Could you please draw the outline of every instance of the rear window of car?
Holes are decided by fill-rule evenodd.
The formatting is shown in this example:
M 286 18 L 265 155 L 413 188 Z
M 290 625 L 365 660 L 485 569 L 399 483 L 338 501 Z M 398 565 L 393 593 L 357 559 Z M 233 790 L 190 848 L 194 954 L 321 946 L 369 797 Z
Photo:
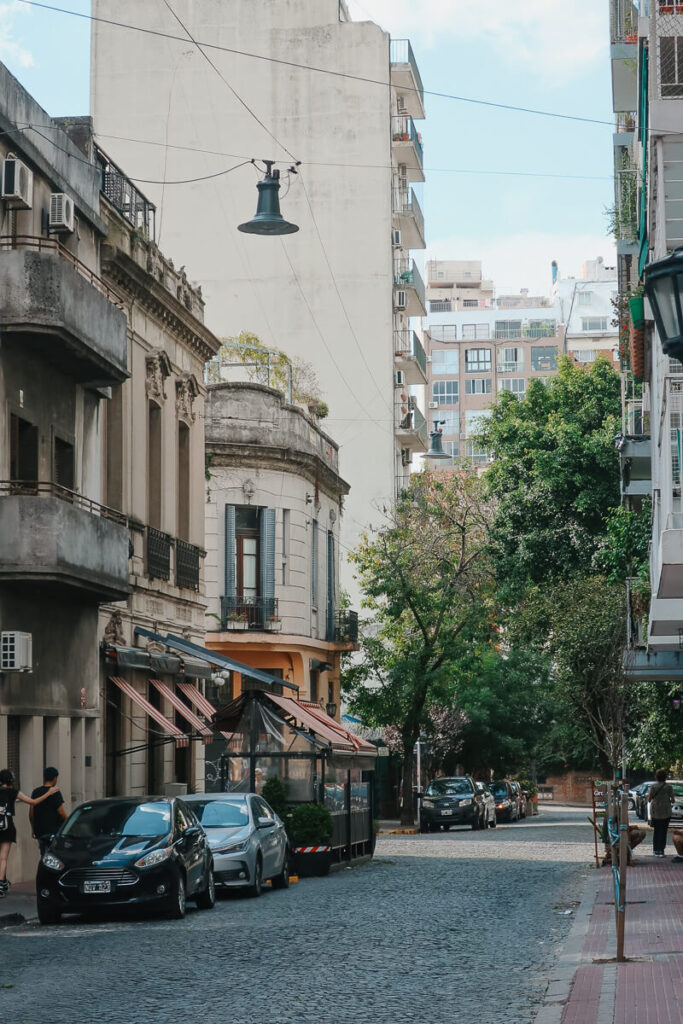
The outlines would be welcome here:
M 458 795 L 465 794 L 473 794 L 473 789 L 471 783 L 466 779 L 461 779 L 454 778 L 450 779 L 441 779 L 435 780 L 429 785 L 426 796 Z
M 508 795 L 508 790 L 506 782 L 495 782 L 490 784 L 489 788 L 494 795 Z

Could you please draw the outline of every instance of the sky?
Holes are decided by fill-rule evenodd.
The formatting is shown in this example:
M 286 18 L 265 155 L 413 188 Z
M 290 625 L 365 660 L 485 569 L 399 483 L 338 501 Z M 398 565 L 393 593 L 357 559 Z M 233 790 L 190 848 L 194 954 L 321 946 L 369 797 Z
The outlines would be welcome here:
M 485 276 L 494 279 L 498 295 L 529 288 L 532 293 L 549 293 L 551 260 L 558 260 L 561 276 L 579 276 L 584 259 L 602 256 L 608 266 L 615 263 L 614 243 L 607 233 L 606 208 L 613 204 L 608 0 L 383 0 L 347 0 L 354 20 L 375 20 L 395 38 L 410 38 L 426 90 L 457 95 L 460 100 L 426 96 L 426 120 L 419 125 L 425 148 L 426 185 L 418 187 L 425 215 L 428 247 L 425 258 L 482 259 Z M 89 21 L 15 0 L 0 0 L 0 59 L 51 116 L 83 114 L 89 110 Z M 486 103 L 503 104 L 607 122 L 601 125 L 498 108 Z M 90 0 L 43 0 L 46 6 L 89 14 Z

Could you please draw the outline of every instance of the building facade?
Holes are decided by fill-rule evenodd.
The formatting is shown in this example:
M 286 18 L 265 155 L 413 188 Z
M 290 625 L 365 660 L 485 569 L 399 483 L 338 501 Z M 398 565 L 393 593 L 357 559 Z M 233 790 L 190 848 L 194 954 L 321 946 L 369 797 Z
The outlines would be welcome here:
M 426 426 L 411 386 L 425 383 L 425 354 L 409 320 L 424 311 L 424 285 L 409 253 L 424 246 L 423 220 L 415 189 L 424 178 L 422 141 L 414 122 L 424 116 L 420 76 L 408 41 L 394 41 L 374 23 L 350 21 L 344 0 L 259 0 L 178 2 L 173 9 L 195 39 L 227 48 L 211 50 L 218 75 L 196 47 L 179 38 L 179 24 L 162 5 L 139 4 L 136 0 L 95 0 L 92 54 L 92 110 L 96 127 L 116 161 L 133 176 L 159 182 L 206 178 L 186 185 L 149 185 L 150 196 L 163 212 L 163 247 L 176 261 L 188 259 L 210 305 L 209 324 L 220 337 L 235 337 L 244 329 L 256 334 L 264 344 L 313 363 L 330 411 L 328 424 L 342 451 L 342 472 L 352 485 L 341 535 L 346 548 L 353 548 L 358 529 L 378 520 L 414 452 L 427 448 Z M 281 196 L 283 213 L 301 229 L 285 239 L 256 237 L 236 231 L 254 213 L 257 177 L 249 160 L 276 159 L 284 185 Z M 119 32 L 106 19 L 133 23 L 169 36 Z M 225 154 L 243 154 L 246 164 L 217 177 L 238 162 Z M 354 590 L 351 572 L 341 565 L 346 588 Z
M 207 646 L 239 662 L 264 671 L 298 687 L 298 698 L 318 704 L 339 721 L 340 655 L 355 648 L 358 630 L 357 615 L 342 605 L 339 582 L 341 513 L 349 488 L 338 472 L 338 446 L 306 411 L 287 403 L 281 392 L 252 382 L 209 385 L 206 409 L 207 496 L 206 515 Z M 238 697 L 245 685 L 245 674 L 234 673 L 220 701 Z

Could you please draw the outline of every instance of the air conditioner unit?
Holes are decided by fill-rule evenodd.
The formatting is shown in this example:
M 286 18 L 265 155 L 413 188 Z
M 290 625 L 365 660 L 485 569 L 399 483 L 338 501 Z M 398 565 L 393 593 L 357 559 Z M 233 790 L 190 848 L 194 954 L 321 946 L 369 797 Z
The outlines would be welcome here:
M 439 403 L 436 401 L 430 401 L 428 404 L 428 408 L 431 410 L 435 410 L 439 408 Z
M 0 671 L 9 671 L 32 672 L 32 634 L 18 631 L 1 631 L 0 636 Z
M 398 310 L 405 310 L 407 306 L 407 294 L 405 290 L 399 290 L 396 292 L 395 303 L 395 308 Z
M 64 193 L 52 193 L 50 202 L 49 221 L 49 228 L 54 231 L 74 232 L 74 205 L 72 199 Z
M 401 231 L 397 229 L 392 230 L 392 242 L 393 246 L 398 248 L 402 247 L 402 238 Z
M 404 372 L 399 370 L 395 372 L 395 387 L 399 388 L 404 386 L 405 382 L 405 376 Z
M 465 432 L 461 432 L 460 435 L 460 439 L 465 440 L 467 437 L 467 433 Z
M 401 450 L 401 463 L 403 467 L 410 466 L 412 459 L 411 450 L 403 447 Z
M 12 206 L 19 208 L 28 209 L 32 208 L 33 184 L 33 172 L 22 162 L 14 156 L 10 156 L 3 161 L 2 172 L 2 199 L 7 201 Z

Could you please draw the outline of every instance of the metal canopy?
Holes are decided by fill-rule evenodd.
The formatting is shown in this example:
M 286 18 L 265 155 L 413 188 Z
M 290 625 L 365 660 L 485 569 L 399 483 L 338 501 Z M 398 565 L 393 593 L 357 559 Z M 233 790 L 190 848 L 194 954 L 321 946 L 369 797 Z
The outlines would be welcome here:
M 683 680 L 683 651 L 666 651 L 654 652 L 643 650 L 625 650 L 623 658 L 623 665 L 626 678 L 630 681 L 636 682 L 645 681 L 660 681 L 665 682 Z
M 300 689 L 296 685 L 254 667 L 244 664 L 217 652 L 171 634 L 163 636 L 154 633 L 139 626 L 135 626 L 135 633 L 154 640 L 180 652 L 200 658 L 212 664 L 250 677 L 264 683 L 271 688 L 276 685 L 280 687 L 285 687 L 298 693 Z

